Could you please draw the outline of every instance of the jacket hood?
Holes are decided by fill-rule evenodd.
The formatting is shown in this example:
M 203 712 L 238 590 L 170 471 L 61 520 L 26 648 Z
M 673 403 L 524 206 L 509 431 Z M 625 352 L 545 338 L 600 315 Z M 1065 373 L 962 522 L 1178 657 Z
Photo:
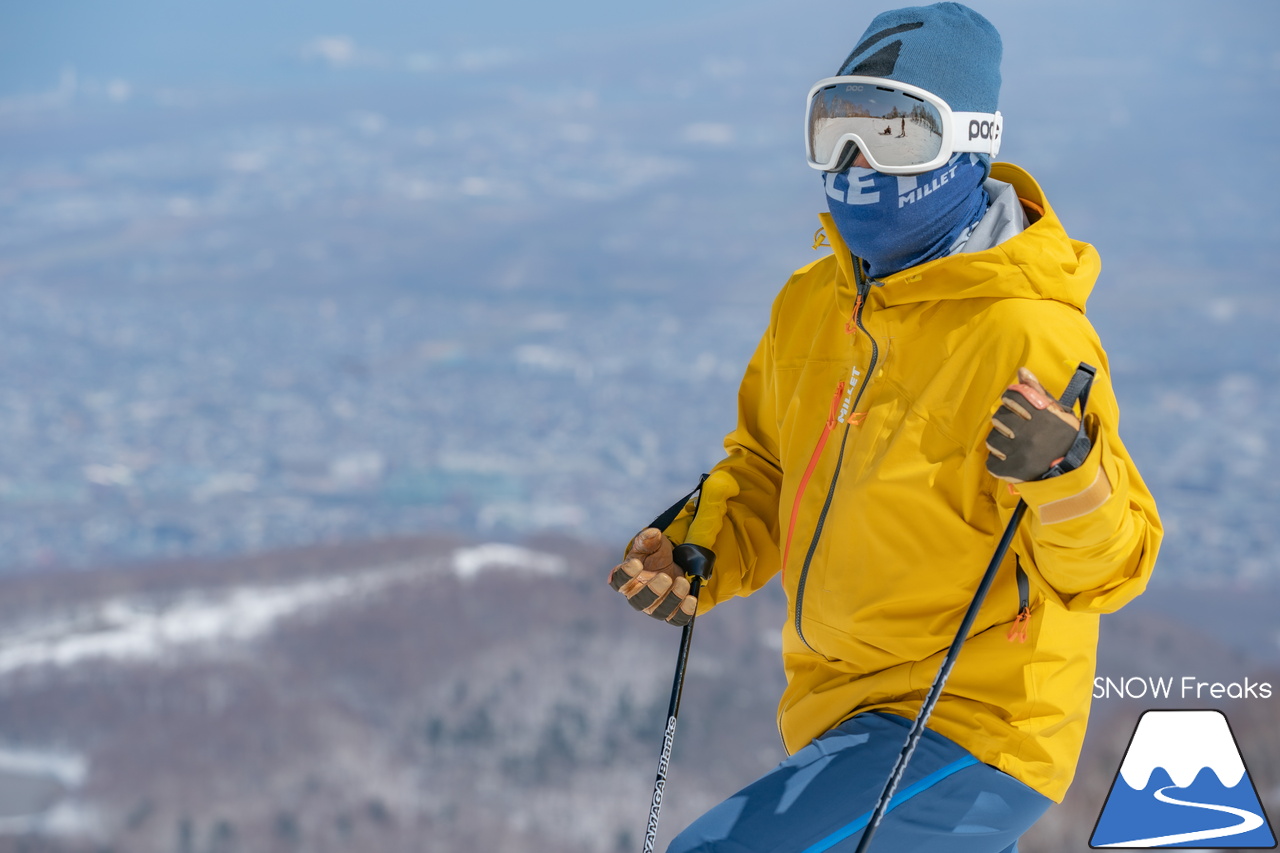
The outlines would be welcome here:
M 995 163 L 990 177 L 1013 185 L 1019 198 L 1028 206 L 1033 223 L 1020 234 L 983 252 L 961 253 L 933 260 L 876 280 L 869 299 L 881 307 L 953 299 L 1010 297 L 1057 300 L 1082 311 L 1100 271 L 1100 257 L 1092 245 L 1069 238 L 1036 181 L 1024 169 L 1010 163 Z M 819 215 L 839 266 L 838 287 L 853 292 L 855 279 L 851 253 L 827 212 Z

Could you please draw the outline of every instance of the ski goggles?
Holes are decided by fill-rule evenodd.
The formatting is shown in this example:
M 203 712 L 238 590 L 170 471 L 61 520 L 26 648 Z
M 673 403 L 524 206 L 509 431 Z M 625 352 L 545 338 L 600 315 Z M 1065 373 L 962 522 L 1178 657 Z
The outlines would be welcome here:
M 860 150 L 873 170 L 888 174 L 908 174 L 926 172 L 944 165 L 955 152 L 998 153 L 1002 128 L 1001 113 L 954 112 L 940 97 L 918 87 L 876 77 L 839 76 L 822 79 L 809 92 L 806 114 L 806 152 L 809 166 L 820 171 L 839 172 L 849 167 Z

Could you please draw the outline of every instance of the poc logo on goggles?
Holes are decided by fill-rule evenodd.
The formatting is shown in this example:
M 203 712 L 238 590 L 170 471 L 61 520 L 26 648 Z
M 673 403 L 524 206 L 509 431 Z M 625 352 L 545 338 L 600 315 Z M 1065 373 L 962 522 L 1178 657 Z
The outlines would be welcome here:
M 975 119 L 969 121 L 968 128 L 968 139 L 971 141 L 976 139 L 993 140 L 998 140 L 1000 136 L 1000 123 L 996 121 L 980 121 Z

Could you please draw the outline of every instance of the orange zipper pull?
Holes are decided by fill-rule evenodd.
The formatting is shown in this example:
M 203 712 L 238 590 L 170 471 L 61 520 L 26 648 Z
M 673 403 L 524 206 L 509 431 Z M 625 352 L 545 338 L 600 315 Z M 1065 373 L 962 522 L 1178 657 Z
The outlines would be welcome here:
M 1025 643 L 1028 636 L 1028 623 L 1031 616 L 1030 606 L 1023 608 L 1018 614 L 1007 635 L 1007 639 L 1011 642 L 1015 640 L 1020 643 Z
M 857 326 L 857 317 L 863 301 L 863 297 L 860 292 L 856 298 L 849 320 L 845 326 L 845 330 L 846 334 L 854 334 L 858 331 Z
M 841 400 L 845 387 L 845 383 L 842 379 L 837 385 L 833 396 L 829 413 L 826 425 L 828 429 L 834 429 L 837 422 Z

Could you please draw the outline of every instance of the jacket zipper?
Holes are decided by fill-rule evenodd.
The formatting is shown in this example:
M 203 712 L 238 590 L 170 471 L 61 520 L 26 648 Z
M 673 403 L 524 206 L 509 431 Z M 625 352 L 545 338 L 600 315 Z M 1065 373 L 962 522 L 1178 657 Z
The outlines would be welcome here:
M 839 409 L 846 383 L 842 380 L 836 385 L 827 420 L 806 468 L 801 478 L 793 504 L 783 551 L 782 570 L 782 578 L 785 583 L 787 561 L 795 525 L 802 498 L 828 439 L 837 424 Z
M 868 385 L 878 360 L 878 344 L 863 325 L 862 316 L 870 286 L 861 269 L 861 261 L 855 258 L 854 263 L 857 280 L 857 301 L 853 319 L 857 328 L 867 335 L 872 347 L 871 358 L 862 382 L 850 407 L 850 415 L 843 434 L 834 473 L 801 569 L 797 587 L 794 625 L 798 636 L 808 649 L 815 651 L 804 636 L 802 628 L 803 595 L 808 572 L 832 502 L 839 477 L 853 416 Z M 804 484 L 802 480 L 801 492 L 797 494 L 792 516 L 794 522 Z M 817 452 L 819 453 L 828 434 L 825 430 Z M 817 453 L 810 463 L 810 472 L 816 464 L 817 457 Z

